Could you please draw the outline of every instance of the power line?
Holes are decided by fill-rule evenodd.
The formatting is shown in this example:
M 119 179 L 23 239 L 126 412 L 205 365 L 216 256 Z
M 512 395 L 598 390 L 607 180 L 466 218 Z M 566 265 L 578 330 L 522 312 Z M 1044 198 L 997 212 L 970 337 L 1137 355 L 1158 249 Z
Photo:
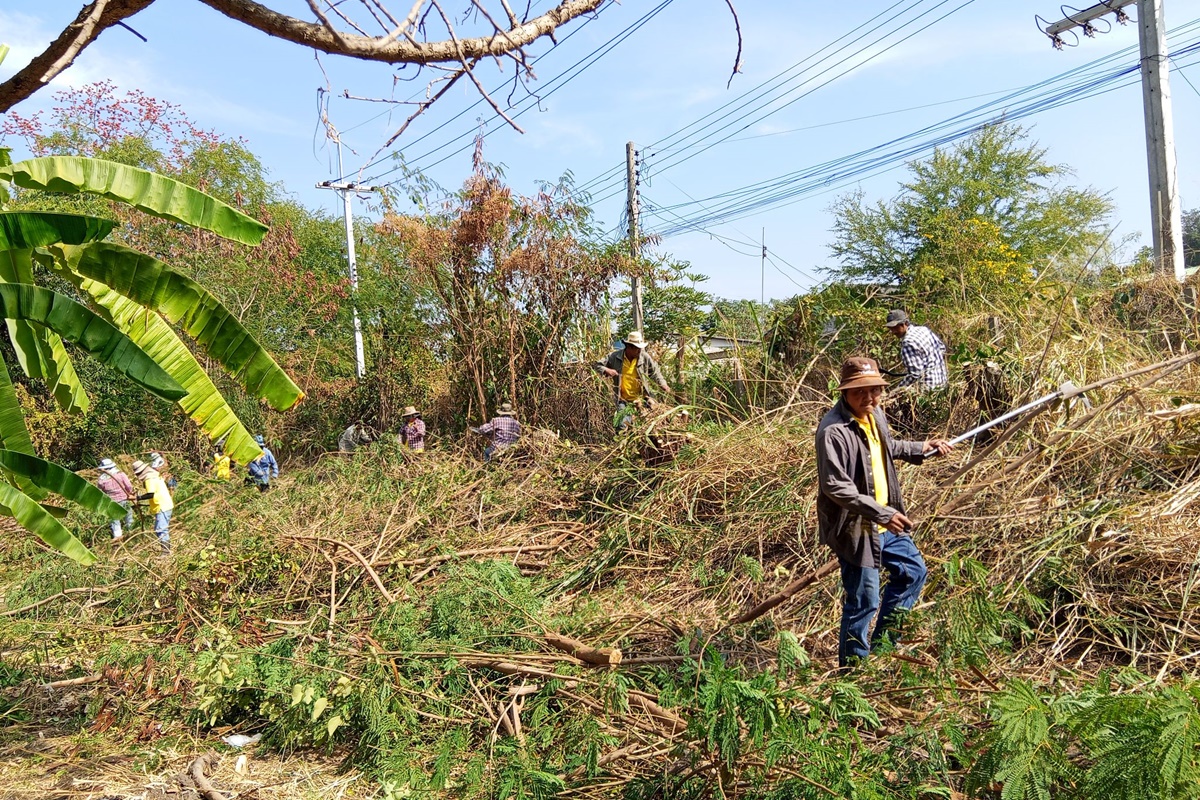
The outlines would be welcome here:
M 866 150 L 776 178 L 718 194 L 700 201 L 682 202 L 670 207 L 674 211 L 697 205 L 706 212 L 687 218 L 705 227 L 734 218 L 739 218 L 766 206 L 778 206 L 806 194 L 829 189 L 831 184 L 848 182 L 869 172 L 876 174 L 943 144 L 965 136 L 987 124 L 1018 119 L 1121 88 L 1130 81 L 1120 82 L 1137 70 L 1137 65 L 1097 72 L 1097 68 L 1125 58 L 1134 48 L 1127 48 L 1112 55 L 1009 94 L 1002 98 Z M 680 224 L 657 232 L 661 237 L 683 232 L 688 227 Z M 1194 52 L 1200 44 L 1190 43 L 1175 53 L 1180 56 Z M 1193 31 L 1198 21 L 1194 21 L 1173 32 L 1177 35 Z M 1015 108 L 1005 105 L 1025 95 L 1030 97 Z M 957 128 L 952 126 L 963 121 L 968 123 Z M 930 139 L 920 138 L 935 133 Z
M 852 61 L 881 43 L 952 1 L 941 0 L 933 6 L 844 56 L 818 73 L 790 88 L 781 97 L 773 98 L 719 126 L 690 143 L 671 146 L 667 152 L 678 157 L 656 169 L 661 172 L 689 161 L 728 139 L 792 105 L 840 78 L 876 59 L 975 2 L 977 0 L 966 0 L 956 7 L 838 73 L 785 102 L 752 119 L 748 119 L 751 114 L 757 113 L 797 91 L 813 81 L 828 74 L 830 70 Z M 686 137 L 690 139 L 713 127 L 719 122 L 731 116 L 730 112 L 710 122 Z M 921 0 L 917 1 L 898 14 L 867 32 L 872 33 L 915 7 Z M 596 189 L 597 193 L 607 191 L 611 186 L 611 181 Z M 602 202 L 612 197 L 611 192 L 595 202 Z M 832 55 L 820 60 L 814 67 L 830 59 Z M 710 141 L 714 136 L 720 136 L 715 141 Z M 731 131 L 720 137 L 724 131 Z
M 880 25 L 892 21 L 924 0 L 899 0 L 897 2 L 877 14 L 808 56 L 747 90 L 710 112 L 679 129 L 651 143 L 648 148 L 663 147 L 689 130 L 731 107 L 736 107 L 735 111 L 758 99 L 777 88 L 774 84 L 782 80 L 783 84 L 795 79 L 787 76 L 821 54 L 835 46 L 906 2 L 911 2 L 905 9 L 887 20 Z M 598 183 L 605 180 L 622 169 L 619 163 L 599 175 L 581 184 L 580 190 L 586 192 Z M 808 69 L 818 66 L 830 56 L 825 56 Z M 803 69 L 796 78 L 809 70 Z M 728 114 L 715 119 L 724 119 Z M 867 33 L 878 29 L 879 25 Z

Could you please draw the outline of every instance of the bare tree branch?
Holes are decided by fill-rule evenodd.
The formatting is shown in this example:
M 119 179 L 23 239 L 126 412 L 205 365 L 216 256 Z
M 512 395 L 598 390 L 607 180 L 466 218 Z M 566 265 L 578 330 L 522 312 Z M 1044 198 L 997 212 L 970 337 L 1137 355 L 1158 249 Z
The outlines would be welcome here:
M 482 96 L 492 107 L 494 111 L 516 130 L 523 134 L 524 130 L 510 117 L 501 108 L 483 86 L 474 73 L 473 66 L 479 59 L 475 59 L 471 64 L 467 64 L 467 58 L 460 45 L 460 41 L 455 34 L 452 23 L 441 7 L 438 0 L 431 0 L 446 25 L 452 42 L 459 48 L 459 60 L 464 70 Z
M 403 133 L 411 123 L 431 105 L 442 96 L 468 71 L 462 68 L 448 80 L 445 86 L 430 98 L 420 103 L 418 109 L 411 114 L 400 127 L 372 156 L 370 161 L 374 161 L 381 152 L 393 144 Z
M 606 0 L 565 0 L 542 15 L 507 31 L 504 39 L 492 35 L 453 40 L 424 42 L 398 41 L 387 42 L 386 37 L 343 36 L 344 45 L 340 44 L 324 26 L 281 14 L 252 0 L 199 0 L 226 16 L 255 28 L 274 37 L 333 54 L 380 62 L 431 64 L 470 60 L 505 54 L 516 48 L 523 47 L 550 33 L 556 28 L 601 6 Z
M 320 9 L 316 0 L 308 0 L 309 7 L 320 21 L 322 25 L 334 38 L 339 43 L 344 47 L 346 43 L 340 31 L 335 28 L 326 16 Z
M 500 0 L 512 27 L 516 27 L 519 23 L 518 18 L 509 4 L 506 0 Z
M 418 41 L 412 33 L 420 33 L 424 22 L 417 22 L 427 0 L 415 0 L 407 18 L 386 36 L 367 36 L 337 30 L 318 6 L 318 0 L 307 0 L 319 21 L 312 22 L 281 14 L 253 0 L 199 0 L 225 16 L 275 37 L 326 53 L 393 64 L 468 64 L 484 58 L 508 55 L 553 32 L 558 27 L 601 7 L 608 0 L 564 0 L 542 15 L 490 35 L 437 41 Z M 36 93 L 72 64 L 75 58 L 107 29 L 153 4 L 156 0 L 92 0 L 41 54 L 0 86 L 0 114 Z M 505 3 L 510 20 L 516 17 Z
M 737 52 L 735 58 L 735 63 L 729 80 L 726 84 L 729 89 L 735 76 L 741 72 L 742 64 L 743 39 L 738 15 L 734 6 L 732 0 L 725 0 L 728 7 L 733 17 L 738 40 Z
M 15 105 L 43 88 L 55 77 L 71 65 L 80 52 L 99 36 L 102 31 L 119 23 L 150 5 L 155 0 L 97 0 L 82 9 L 77 16 L 47 48 L 26 66 L 0 85 L 0 113 L 7 112 Z

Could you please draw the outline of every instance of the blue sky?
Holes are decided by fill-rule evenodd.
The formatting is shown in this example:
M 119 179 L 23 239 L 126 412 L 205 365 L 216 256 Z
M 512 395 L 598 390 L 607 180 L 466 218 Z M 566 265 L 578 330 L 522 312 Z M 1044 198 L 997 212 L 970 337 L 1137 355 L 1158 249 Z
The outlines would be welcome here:
M 1113 26 L 1111 32 L 1056 52 L 1035 26 L 1034 15 L 1058 19 L 1058 4 L 1031 0 L 860 0 L 842 5 L 765 0 L 737 2 L 744 39 L 743 70 L 726 89 L 737 45 L 733 25 L 724 0 L 673 0 L 621 43 L 567 82 L 557 78 L 660 4 L 643 0 L 626 0 L 562 31 L 557 49 L 545 41 L 532 46 L 541 92 L 555 91 L 518 119 L 526 134 L 491 123 L 484 153 L 520 192 L 570 171 L 580 185 L 623 165 L 626 140 L 636 141 L 646 154 L 643 194 L 650 209 L 671 208 L 689 222 L 715 206 L 709 198 L 872 148 L 1135 44 L 1136 26 Z M 274 177 L 305 204 L 335 212 L 335 197 L 313 185 L 338 176 L 336 156 L 318 120 L 317 87 L 331 87 L 330 117 L 343 132 L 347 172 L 365 166 L 409 112 L 403 107 L 342 97 L 392 97 L 394 70 L 386 65 L 332 58 L 269 38 L 191 0 L 160 0 L 128 21 L 148 43 L 121 29 L 108 30 L 52 86 L 59 89 L 104 78 L 181 105 L 199 124 L 246 139 Z M 837 195 L 860 188 L 871 198 L 892 197 L 905 172 L 883 165 L 863 175 L 820 180 L 787 205 L 755 209 L 739 219 L 668 237 L 660 246 L 710 278 L 704 288 L 726 298 L 788 297 L 813 284 L 829 261 L 830 203 Z M 1148 208 L 1141 90 L 1134 84 L 1033 116 L 1025 122 L 1053 160 L 1074 167 L 1077 182 L 1110 193 L 1117 206 L 1118 238 L 1148 231 Z M 408 158 L 444 187 L 457 188 L 471 169 L 471 136 L 493 114 L 465 80 L 415 123 L 397 143 Z M 0 12 L 0 41 L 13 47 L 0 76 L 12 75 L 74 16 L 79 2 L 7 0 Z M 1200 86 L 1200 69 L 1171 73 L 1183 207 L 1200 206 L 1199 141 L 1192 133 L 1200 119 L 1200 94 L 1183 77 Z M 729 128 L 695 146 L 666 139 L 695 121 L 713 122 L 721 106 L 801 62 L 817 65 L 818 53 L 829 58 L 785 85 L 790 92 L 753 115 L 734 114 Z M 625 194 L 617 179 L 595 193 L 597 216 L 611 229 L 619 225 Z M 867 38 L 857 35 L 824 49 L 891 6 L 907 13 Z M 1171 0 L 1165 13 L 1172 29 L 1200 17 L 1200 1 Z M 360 173 L 377 183 L 395 178 L 387 158 Z M 49 89 L 16 107 L 24 115 L 51 104 Z M 644 217 L 650 231 L 678 225 L 668 211 Z M 489 66 L 478 74 L 492 88 L 513 73 Z M 424 80 L 395 84 L 395 97 L 420 96 Z M 770 258 L 761 287 L 759 241 L 764 232 Z M 306 16 L 306 3 L 288 0 L 277 9 Z

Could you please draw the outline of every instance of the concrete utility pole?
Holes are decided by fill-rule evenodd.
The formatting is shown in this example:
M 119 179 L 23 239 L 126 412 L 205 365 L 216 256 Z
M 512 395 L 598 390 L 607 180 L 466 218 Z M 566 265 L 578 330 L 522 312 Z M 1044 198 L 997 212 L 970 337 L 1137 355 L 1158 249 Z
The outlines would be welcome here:
M 637 168 L 637 157 L 634 142 L 629 141 L 626 148 L 627 164 L 627 208 L 629 223 L 629 234 L 630 254 L 635 262 L 639 259 L 640 251 L 638 222 L 639 212 L 639 202 Z M 632 275 L 631 280 L 631 298 L 635 330 L 643 331 L 642 284 L 640 275 Z
M 1144 108 L 1154 256 L 1157 271 L 1172 274 L 1181 282 L 1185 276 L 1181 213 L 1168 74 L 1169 65 L 1162 0 L 1108 0 L 1069 16 L 1045 28 L 1057 48 L 1062 48 L 1062 33 L 1078 28 L 1091 37 L 1095 32 L 1091 21 L 1114 12 L 1119 22 L 1124 23 L 1129 19 L 1121 9 L 1136 3 Z
M 344 202 L 344 217 L 347 247 L 348 270 L 352 289 L 352 313 L 355 345 L 356 367 L 356 377 L 360 379 L 365 376 L 365 357 L 361 325 L 357 306 L 358 276 L 356 262 L 352 210 L 352 193 L 376 191 L 377 187 L 365 186 L 352 182 L 338 182 L 326 181 L 316 184 L 316 188 L 331 189 L 339 193 Z M 341 144 L 338 140 L 339 172 L 343 172 Z

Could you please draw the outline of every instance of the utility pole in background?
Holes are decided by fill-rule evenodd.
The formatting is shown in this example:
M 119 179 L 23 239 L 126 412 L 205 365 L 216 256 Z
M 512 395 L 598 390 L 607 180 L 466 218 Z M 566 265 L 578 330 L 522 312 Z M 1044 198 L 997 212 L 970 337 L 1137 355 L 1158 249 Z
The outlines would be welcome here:
M 767 255 L 767 249 L 765 243 L 765 227 L 763 227 L 761 237 L 760 282 L 760 306 L 765 306 L 765 263 Z
M 639 230 L 638 226 L 639 204 L 637 165 L 637 153 L 633 142 L 629 141 L 626 148 L 627 166 L 627 205 L 630 254 L 636 266 L 640 253 Z M 643 331 L 642 282 L 640 275 L 631 275 L 631 300 L 633 312 L 634 328 L 638 331 Z
M 1043 29 L 1057 48 L 1062 49 L 1061 33 L 1080 28 L 1088 37 L 1096 34 L 1091 21 L 1115 12 L 1117 21 L 1123 24 L 1129 19 L 1122 9 L 1136 3 L 1144 109 L 1154 256 L 1157 271 L 1174 275 L 1180 282 L 1185 278 L 1181 214 L 1169 84 L 1169 60 L 1162 0 L 1107 0 L 1070 16 Z
M 326 181 L 316 184 L 316 188 L 335 190 L 343 199 L 349 276 L 352 290 L 352 312 L 355 346 L 356 368 L 356 377 L 362 379 L 365 375 L 365 357 L 361 325 L 357 305 L 358 279 L 355 251 L 355 239 L 353 230 L 352 203 L 351 193 L 376 191 L 377 187 L 365 186 L 352 182 L 338 182 Z M 339 173 L 344 174 L 341 143 L 338 139 Z

